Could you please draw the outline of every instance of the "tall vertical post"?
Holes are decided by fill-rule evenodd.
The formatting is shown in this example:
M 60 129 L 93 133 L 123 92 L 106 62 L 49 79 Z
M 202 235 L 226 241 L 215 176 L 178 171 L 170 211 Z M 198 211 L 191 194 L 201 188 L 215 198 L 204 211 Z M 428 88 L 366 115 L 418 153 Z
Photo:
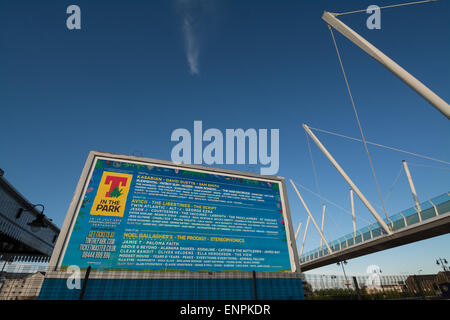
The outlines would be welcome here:
M 353 225 L 354 237 L 356 237 L 356 220 L 354 204 L 354 198 L 353 191 L 351 188 L 350 190 L 351 207 L 352 211 L 352 221 Z
M 361 301 L 361 296 L 359 286 L 357 280 L 358 279 L 354 276 L 353 275 L 353 280 L 355 288 L 356 293 L 359 301 L 360 299 Z
M 301 202 L 308 214 L 309 218 L 311 218 L 312 221 L 316 229 L 320 235 L 320 236 L 326 245 L 328 249 L 328 253 L 332 253 L 332 251 L 327 242 L 323 234 L 319 228 L 315 220 L 306 204 L 298 190 L 292 180 L 291 178 L 290 181 Z
M 301 228 L 302 224 L 302 222 L 300 222 L 295 234 L 295 240 L 297 240 L 299 232 Z
M 1 255 L 0 256 L 4 261 L 0 274 L 0 280 L 2 280 L 4 271 L 7 264 L 13 261 L 13 256 L 10 256 L 10 255 L 6 253 Z
M 307 233 L 309 225 L 310 219 L 309 215 L 307 221 L 304 234 L 303 239 L 303 240 L 300 253 L 300 257 L 301 259 L 302 255 L 305 243 Z
M 258 300 L 257 289 L 256 273 L 253 269 L 252 275 L 253 281 L 254 300 Z
M 2 257 L 4 260 L 4 261 L 1 272 L 0 271 L 0 275 L 2 275 L 7 263 L 8 263 L 9 256 L 6 254 L 4 255 L 2 255 Z
M 324 224 L 325 212 L 326 206 L 327 205 L 323 204 L 322 209 L 322 213 L 321 230 L 323 234 L 324 231 Z M 323 241 L 321 238 L 320 243 L 320 248 L 322 251 L 323 245 Z
M 83 285 L 80 292 L 79 300 L 83 300 L 85 292 L 87 285 L 87 284 L 91 270 L 91 266 L 88 266 L 87 270 L 86 271 L 83 283 Z
M 392 235 L 392 232 L 387 225 L 381 218 L 377 212 L 374 208 L 357 187 L 337 162 L 323 145 L 320 141 L 309 128 L 306 124 L 302 124 L 304 129 L 329 160 L 341 175 L 347 182 L 350 186 L 353 191 L 357 194 L 360 199 L 388 235 Z
M 406 161 L 404 159 L 403 161 L 403 165 L 409 184 L 412 194 L 418 214 L 420 221 L 422 221 L 421 214 L 420 216 L 421 208 L 417 194 L 411 175 L 409 168 Z

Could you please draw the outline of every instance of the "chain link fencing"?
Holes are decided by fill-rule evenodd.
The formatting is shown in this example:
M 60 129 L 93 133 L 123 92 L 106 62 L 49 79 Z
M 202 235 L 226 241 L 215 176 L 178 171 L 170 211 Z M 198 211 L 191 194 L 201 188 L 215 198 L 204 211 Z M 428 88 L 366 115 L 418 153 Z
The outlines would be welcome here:
M 57 270 L 52 266 L 8 265 L 0 276 L 0 300 L 28 299 L 51 300 L 76 300 L 80 299 L 93 300 L 239 300 L 304 300 L 302 274 L 289 272 L 212 272 L 166 271 L 134 271 L 130 270 L 80 269 L 76 267 L 65 270 Z
M 362 276 L 323 275 L 321 274 L 305 274 L 305 280 L 309 286 L 309 290 L 307 290 L 306 299 L 315 300 L 341 300 L 350 299 L 369 300 L 392 299 L 437 299 L 446 298 L 450 279 L 450 271 L 435 274 L 425 275 L 390 275 L 370 274 Z
M 82 270 L 76 268 L 67 270 L 58 270 L 46 264 L 16 263 L 0 261 L 0 300 L 25 300 L 29 299 L 62 300 L 76 300 L 80 299 L 99 300 L 107 299 L 156 300 L 266 300 L 336 300 L 351 299 L 358 300 L 401 299 L 441 299 L 447 297 L 450 280 L 450 271 L 431 275 L 389 275 L 371 274 L 359 276 L 326 275 L 305 273 L 301 274 L 286 272 L 199 272 L 177 271 L 135 271 L 98 269 Z

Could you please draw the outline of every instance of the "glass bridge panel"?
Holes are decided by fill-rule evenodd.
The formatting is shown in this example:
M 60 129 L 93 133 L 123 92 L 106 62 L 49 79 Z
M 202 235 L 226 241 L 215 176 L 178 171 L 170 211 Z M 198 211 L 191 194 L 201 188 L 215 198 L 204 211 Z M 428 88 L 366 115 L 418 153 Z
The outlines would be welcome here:
M 358 244 L 362 242 L 362 236 L 360 231 L 357 231 L 357 236 L 355 238 L 355 244 Z
M 354 241 L 353 237 L 347 240 L 348 244 L 349 247 L 353 245 L 354 245 Z
M 438 205 L 437 206 L 438 211 L 439 215 L 441 215 L 450 212 L 450 200 L 447 201 Z
M 334 251 L 338 251 L 342 248 L 340 248 L 340 243 L 336 241 L 335 246 L 334 244 L 333 248 Z
M 447 193 L 441 195 L 431 199 L 432 204 L 433 203 L 438 207 L 438 211 L 439 215 L 450 211 L 450 195 Z
M 340 243 L 341 250 L 347 248 L 347 240 L 345 236 L 343 237 L 342 237 L 338 240 Z
M 354 234 L 352 233 L 350 234 L 349 234 L 346 236 L 348 247 L 352 246 L 353 244 L 354 246 Z
M 395 231 L 403 228 L 407 225 L 405 225 L 405 220 L 401 214 L 397 214 L 395 215 L 390 217 L 390 219 L 392 222 L 393 226 L 393 230 Z
M 381 236 L 383 234 L 382 229 L 378 223 L 371 225 L 373 239 L 374 238 Z
M 436 217 L 436 212 L 433 206 L 430 201 L 429 201 L 422 203 L 421 206 L 422 211 L 420 213 L 422 220 L 423 221 L 431 218 Z
M 314 256 L 314 258 L 318 258 L 319 256 L 319 250 L 315 250 L 313 254 Z
M 362 237 L 363 241 L 366 241 L 371 239 L 371 235 L 369 227 L 364 227 L 366 228 L 363 228 L 359 231 L 362 233 Z
M 407 225 L 408 226 L 415 224 L 419 222 L 419 217 L 417 211 L 416 212 L 415 208 L 411 208 L 409 209 L 408 209 L 403 212 L 402 212 L 406 219 Z
M 329 243 L 329 247 L 330 247 L 332 252 L 338 251 L 340 249 L 337 246 L 337 240 L 334 241 L 330 242 Z
M 311 261 L 311 252 L 308 252 L 306 256 L 306 259 L 309 261 Z

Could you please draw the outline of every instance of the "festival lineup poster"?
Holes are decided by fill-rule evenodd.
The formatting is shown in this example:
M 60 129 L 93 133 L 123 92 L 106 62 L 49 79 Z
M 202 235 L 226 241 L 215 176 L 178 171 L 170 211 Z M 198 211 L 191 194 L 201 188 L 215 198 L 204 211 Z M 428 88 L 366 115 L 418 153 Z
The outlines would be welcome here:
M 83 269 L 89 266 L 98 270 L 187 271 L 265 271 L 276 272 L 291 271 L 291 267 L 279 183 L 203 172 L 111 160 L 97 159 L 66 248 L 61 268 L 76 265 Z

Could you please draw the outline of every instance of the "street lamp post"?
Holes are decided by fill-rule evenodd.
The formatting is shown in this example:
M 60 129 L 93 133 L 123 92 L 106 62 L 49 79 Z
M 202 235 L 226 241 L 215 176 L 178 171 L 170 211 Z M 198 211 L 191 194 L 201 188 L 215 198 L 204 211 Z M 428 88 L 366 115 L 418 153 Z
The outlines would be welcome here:
M 344 261 L 338 262 L 337 263 L 338 267 L 340 264 L 342 267 L 343 272 L 344 274 L 345 280 L 345 284 L 347 287 L 348 289 L 350 284 L 349 285 L 348 280 L 345 272 L 344 265 L 345 264 L 346 266 L 347 262 L 345 259 Z
M 384 294 L 384 289 L 383 282 L 381 276 L 380 277 L 380 285 L 383 292 Z M 382 271 L 380 268 L 380 276 L 382 272 Z
M 47 228 L 48 226 L 47 222 L 45 221 L 45 217 L 44 212 L 45 208 L 44 205 L 40 204 L 36 204 L 31 206 L 35 209 L 39 206 L 42 207 L 42 211 L 39 213 L 38 214 L 34 220 L 26 224 L 30 226 L 33 232 L 37 232 L 38 231 L 42 228 Z M 31 211 L 29 210 L 28 210 L 26 211 Z
M 436 262 L 437 265 L 441 265 L 445 273 L 446 272 L 449 270 L 447 270 L 447 266 L 448 262 L 447 261 L 444 257 L 444 259 L 439 257 L 436 261 Z

